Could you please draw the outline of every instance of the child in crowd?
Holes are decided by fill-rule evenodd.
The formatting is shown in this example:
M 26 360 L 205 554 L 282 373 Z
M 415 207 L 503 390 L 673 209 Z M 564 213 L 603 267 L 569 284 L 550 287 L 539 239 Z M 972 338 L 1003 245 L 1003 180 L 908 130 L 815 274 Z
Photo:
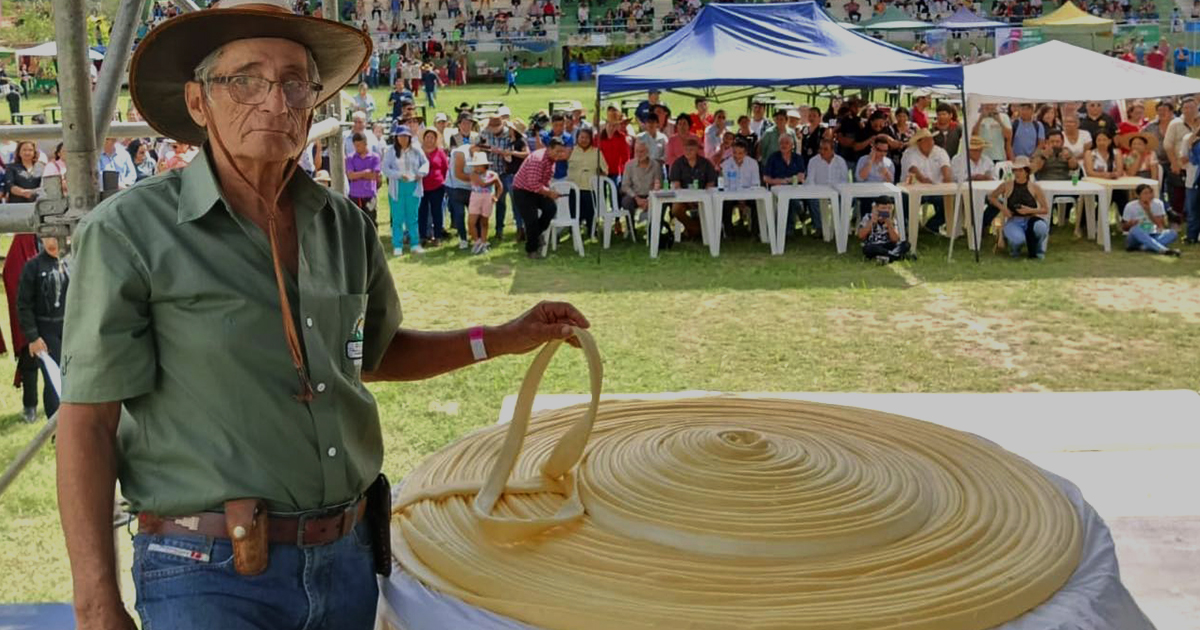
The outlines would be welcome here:
M 471 192 L 468 208 L 468 221 L 475 239 L 473 250 L 474 255 L 488 252 L 487 236 L 489 220 L 493 212 L 495 203 L 505 191 L 498 175 L 489 169 L 487 154 L 477 151 L 466 165 L 471 167 Z
M 901 240 L 895 223 L 894 202 L 893 197 L 881 196 L 873 201 L 871 213 L 863 215 L 856 234 L 863 243 L 863 252 L 866 258 L 876 260 L 883 264 L 888 264 L 904 258 L 908 255 L 910 243 Z

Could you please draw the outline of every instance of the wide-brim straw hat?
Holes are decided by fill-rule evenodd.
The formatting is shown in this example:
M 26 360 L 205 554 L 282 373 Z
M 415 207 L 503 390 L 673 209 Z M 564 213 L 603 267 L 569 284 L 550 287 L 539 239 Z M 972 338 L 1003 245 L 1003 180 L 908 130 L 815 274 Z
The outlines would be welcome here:
M 293 14 L 285 0 L 222 0 L 217 7 L 186 13 L 166 21 L 150 32 L 138 46 L 131 61 L 129 81 L 132 100 L 149 125 L 163 135 L 191 144 L 201 145 L 207 138 L 207 132 L 190 117 L 185 101 L 185 84 L 194 80 L 195 67 L 213 51 L 233 41 L 257 38 L 278 38 L 293 41 L 307 48 L 315 61 L 322 86 L 316 104 L 324 103 L 355 79 L 370 58 L 372 43 L 368 36 L 354 27 L 323 19 Z
M 1148 151 L 1153 151 L 1157 149 L 1158 145 L 1158 138 L 1152 134 L 1144 132 L 1133 132 L 1118 135 L 1115 139 L 1115 143 L 1123 150 L 1129 150 L 1133 139 L 1140 138 L 1146 142 Z
M 489 166 L 490 164 L 487 154 L 483 152 L 474 152 L 472 158 L 466 164 L 466 166 Z
M 1012 162 L 1011 167 L 1013 170 L 1020 169 L 1031 170 L 1031 162 L 1027 156 L 1017 156 Z
M 972 136 L 969 141 L 968 145 L 968 149 L 976 150 L 980 150 L 988 148 L 991 144 L 981 137 L 977 136 Z
M 908 143 L 910 147 L 917 145 L 921 140 L 934 138 L 933 134 L 927 129 L 919 129 L 910 139 Z

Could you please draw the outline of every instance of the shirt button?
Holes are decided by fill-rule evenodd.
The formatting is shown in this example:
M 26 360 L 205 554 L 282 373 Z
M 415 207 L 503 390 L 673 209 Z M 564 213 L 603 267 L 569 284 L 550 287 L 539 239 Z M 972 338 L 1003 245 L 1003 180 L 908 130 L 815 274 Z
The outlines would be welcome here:
M 306 318 L 306 325 L 308 328 L 312 328 L 314 324 L 313 320 L 310 316 L 309 318 Z
M 330 447 L 327 452 L 328 456 L 331 457 L 335 457 L 337 454 L 337 449 L 334 447 Z
M 318 383 L 316 389 L 318 393 L 322 393 L 326 391 L 326 384 L 324 383 Z

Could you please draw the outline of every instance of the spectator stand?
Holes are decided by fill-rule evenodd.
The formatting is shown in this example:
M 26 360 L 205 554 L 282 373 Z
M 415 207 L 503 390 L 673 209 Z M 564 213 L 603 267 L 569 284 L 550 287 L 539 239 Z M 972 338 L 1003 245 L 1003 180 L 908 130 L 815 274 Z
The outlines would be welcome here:
M 694 97 L 702 94 L 714 102 L 747 96 L 751 99 L 765 91 L 789 91 L 802 86 L 838 86 L 862 88 L 892 88 L 898 86 L 959 86 L 963 85 L 963 67 L 938 62 L 844 28 L 814 1 L 772 4 L 712 4 L 705 6 L 689 24 L 652 45 L 600 67 L 597 84 L 597 104 L 603 95 L 613 101 L 654 88 Z M 652 216 L 651 234 L 652 256 L 659 236 L 654 233 L 662 218 Z M 839 190 L 841 198 L 853 197 L 855 190 Z M 771 238 L 775 250 L 779 250 L 777 239 Z

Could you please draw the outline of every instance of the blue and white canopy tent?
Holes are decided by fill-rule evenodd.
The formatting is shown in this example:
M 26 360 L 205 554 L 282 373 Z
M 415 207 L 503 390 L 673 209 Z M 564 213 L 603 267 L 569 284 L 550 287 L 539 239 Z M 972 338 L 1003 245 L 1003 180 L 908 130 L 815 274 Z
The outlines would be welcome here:
M 652 89 L 695 95 L 701 93 L 717 101 L 808 85 L 855 87 L 941 86 L 957 88 L 962 93 L 963 67 L 946 64 L 916 54 L 899 47 L 844 28 L 813 0 L 799 2 L 760 4 L 707 4 L 688 25 L 642 49 L 598 68 L 596 107 L 599 112 L 601 97 L 614 98 Z
M 842 27 L 813 0 L 801 2 L 762 4 L 707 4 L 688 25 L 642 49 L 598 68 L 598 89 L 601 95 L 655 89 L 736 87 L 783 88 L 804 85 L 836 85 L 858 87 L 930 86 L 962 86 L 962 67 L 944 64 Z

